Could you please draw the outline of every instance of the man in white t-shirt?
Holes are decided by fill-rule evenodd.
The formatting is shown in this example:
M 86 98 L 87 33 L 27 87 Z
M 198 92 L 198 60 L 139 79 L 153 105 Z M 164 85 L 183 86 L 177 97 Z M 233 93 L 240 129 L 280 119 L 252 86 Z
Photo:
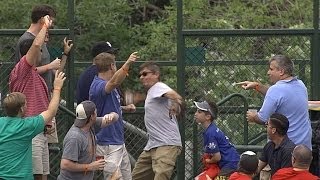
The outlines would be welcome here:
M 145 102 L 145 113 L 144 120 L 148 135 L 148 141 L 142 153 L 141 153 L 133 170 L 132 176 L 133 180 L 142 180 L 146 179 L 163 180 L 169 180 L 173 171 L 177 157 L 181 152 L 181 138 L 178 125 L 177 118 L 176 116 L 180 113 L 183 100 L 180 95 L 168 86 L 160 81 L 160 69 L 158 65 L 153 62 L 146 62 L 140 66 L 140 80 L 147 92 L 147 96 Z

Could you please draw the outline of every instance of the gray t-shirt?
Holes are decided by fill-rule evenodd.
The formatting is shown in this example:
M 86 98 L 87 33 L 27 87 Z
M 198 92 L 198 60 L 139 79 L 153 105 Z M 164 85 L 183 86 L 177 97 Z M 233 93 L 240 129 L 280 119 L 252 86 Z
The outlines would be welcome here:
M 94 161 L 95 161 L 96 157 L 95 148 L 96 150 L 96 145 L 95 136 L 92 130 L 85 132 L 79 128 L 73 125 L 69 130 L 64 139 L 63 144 L 63 151 L 62 158 L 81 164 L 89 164 Z M 74 172 L 63 169 L 60 169 L 60 173 L 57 179 L 60 180 L 92 180 L 94 176 L 94 171 L 89 171 L 85 173 L 84 171 L 78 172 Z M 96 124 L 95 125 L 101 127 L 101 118 L 97 118 Z
M 19 62 L 22 57 L 21 58 L 20 49 L 20 43 L 27 39 L 35 39 L 35 36 L 31 33 L 26 31 L 19 39 L 15 50 L 15 60 L 14 58 L 15 63 Z M 50 55 L 48 50 L 46 44 L 42 44 L 44 45 L 41 48 L 42 53 L 41 60 L 41 65 L 39 66 L 42 66 L 50 63 Z M 48 71 L 40 75 L 44 78 L 44 79 L 48 87 L 49 92 L 51 92 L 53 87 L 53 73 L 52 71 Z
M 181 138 L 179 130 L 178 123 L 176 117 L 170 118 L 169 114 L 170 100 L 162 95 L 172 90 L 169 86 L 161 82 L 158 82 L 148 90 L 147 95 L 145 102 L 145 113 L 144 120 L 148 135 L 148 141 L 146 146 L 143 150 L 149 150 L 153 148 L 166 145 L 170 145 L 181 146 Z

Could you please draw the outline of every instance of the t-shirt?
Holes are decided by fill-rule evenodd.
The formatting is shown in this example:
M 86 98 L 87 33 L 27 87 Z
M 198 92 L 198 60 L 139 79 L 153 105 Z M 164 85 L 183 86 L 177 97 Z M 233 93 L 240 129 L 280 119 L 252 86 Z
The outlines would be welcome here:
M 96 154 L 96 144 L 94 131 L 91 129 L 90 131 L 86 132 L 77 127 L 73 125 L 69 130 L 64 139 L 63 144 L 63 151 L 62 158 L 70 160 L 76 162 L 80 164 L 89 164 L 95 160 Z M 84 174 L 84 171 L 80 172 L 74 172 L 63 169 L 60 169 L 60 173 L 57 180 L 67 180 L 71 179 L 82 180 L 88 180 L 93 179 L 94 171 L 89 171 Z M 101 127 L 102 118 L 97 118 L 95 125 L 97 127 Z
M 229 180 L 252 180 L 252 177 L 248 175 L 242 173 L 236 172 L 234 172 L 234 173 L 230 175 Z
M 280 169 L 273 175 L 271 179 L 274 180 L 319 180 L 320 178 L 316 176 L 315 176 L 308 171 L 307 170 L 301 171 L 295 171 L 292 166 L 288 168 L 284 168 Z
M 169 86 L 161 82 L 157 82 L 148 90 L 147 95 L 145 102 L 145 113 L 144 120 L 148 135 L 148 141 L 146 146 L 143 150 L 149 150 L 153 148 L 162 146 L 167 145 L 181 146 L 181 138 L 179 130 L 178 123 L 176 117 L 169 117 L 170 100 L 166 97 L 162 96 L 166 93 L 172 90 Z
M 261 155 L 260 160 L 268 163 L 271 169 L 271 173 L 272 175 L 279 169 L 286 167 L 290 167 L 292 166 L 292 162 L 291 161 L 293 149 L 295 148 L 295 144 L 286 136 L 285 137 L 281 143 L 280 143 L 279 147 L 275 148 L 275 144 L 271 141 L 268 142 L 264 147 Z
M 89 99 L 96 104 L 97 112 L 97 116 L 103 116 L 111 112 L 115 112 L 119 115 L 119 119 L 113 123 L 106 127 L 101 129 L 96 135 L 97 139 L 97 144 L 102 146 L 107 145 L 120 145 L 124 144 L 124 127 L 123 123 L 122 112 L 120 104 L 120 96 L 116 88 L 109 93 L 106 93 L 105 88 L 107 81 L 102 79 L 97 76 L 95 76 L 90 88 L 89 95 Z
M 19 92 L 23 93 L 26 97 L 27 108 L 25 114 L 26 117 L 37 115 L 47 110 L 49 103 L 49 94 L 47 86 L 43 78 L 36 72 L 35 67 L 34 67 L 27 63 L 26 56 L 23 56 L 21 60 L 17 63 L 12 71 L 11 71 L 9 79 L 9 86 L 10 92 Z M 47 123 L 50 124 L 51 122 Z
M 87 68 L 86 68 L 84 72 L 83 71 L 79 77 L 77 84 L 76 95 L 77 104 L 80 104 L 82 101 L 89 100 L 89 92 L 91 84 L 94 78 L 98 73 L 98 71 L 96 65 L 92 65 Z
M 20 53 L 20 44 L 25 40 L 30 39 L 34 40 L 35 38 L 35 36 L 31 33 L 26 31 L 19 39 L 15 50 L 15 63 L 18 63 L 22 57 Z M 41 66 L 48 64 L 52 61 L 50 61 L 50 56 L 49 52 L 45 43 L 44 43 L 41 48 Z M 48 71 L 46 72 L 41 74 L 41 75 L 44 79 L 47 85 L 49 92 L 51 92 L 53 87 L 53 75 L 52 71 Z
M 37 116 L 24 118 L 14 117 L 1 117 L 0 120 L 0 179 L 8 179 L 15 180 L 19 179 L 24 180 L 33 180 L 32 163 L 32 138 L 43 131 L 44 127 L 44 121 L 43 116 L 39 115 Z
M 220 152 L 221 156 L 221 160 L 218 162 L 220 169 L 226 168 L 237 169 L 237 165 L 239 161 L 240 157 L 234 146 L 230 142 L 228 137 L 213 123 L 211 123 L 208 127 L 203 133 L 204 143 L 204 152 L 207 153 L 212 154 Z

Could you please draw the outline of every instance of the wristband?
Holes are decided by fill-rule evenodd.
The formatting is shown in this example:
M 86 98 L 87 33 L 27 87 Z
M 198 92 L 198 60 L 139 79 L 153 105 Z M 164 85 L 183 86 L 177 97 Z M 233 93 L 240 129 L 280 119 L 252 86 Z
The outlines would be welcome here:
M 257 91 L 259 91 L 259 84 L 257 84 L 254 89 Z
M 88 165 L 86 164 L 84 168 L 84 175 L 86 175 L 88 170 Z

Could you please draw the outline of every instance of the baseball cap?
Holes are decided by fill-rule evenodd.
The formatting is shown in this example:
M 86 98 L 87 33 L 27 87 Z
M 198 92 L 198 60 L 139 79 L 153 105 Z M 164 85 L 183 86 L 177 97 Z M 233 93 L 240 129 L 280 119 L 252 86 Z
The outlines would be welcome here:
M 239 170 L 243 171 L 245 173 L 252 174 L 256 172 L 258 165 L 259 160 L 258 159 L 256 153 L 255 153 L 251 151 L 246 151 L 241 154 L 239 164 Z
M 81 102 L 76 108 L 76 120 L 75 118 L 74 124 L 75 126 L 80 128 L 86 125 L 88 118 L 95 113 L 96 107 L 96 105 L 91 101 L 86 100 L 86 101 Z
M 214 119 L 215 117 L 215 115 L 211 109 L 211 108 L 207 101 L 199 102 L 194 101 L 194 103 L 199 110 L 200 108 L 200 110 L 209 112 Z
M 95 43 L 92 49 L 91 53 L 93 57 L 95 57 L 99 54 L 105 52 L 109 53 L 114 54 L 120 49 L 116 48 L 113 48 L 110 42 L 106 41 L 101 41 L 96 43 Z

